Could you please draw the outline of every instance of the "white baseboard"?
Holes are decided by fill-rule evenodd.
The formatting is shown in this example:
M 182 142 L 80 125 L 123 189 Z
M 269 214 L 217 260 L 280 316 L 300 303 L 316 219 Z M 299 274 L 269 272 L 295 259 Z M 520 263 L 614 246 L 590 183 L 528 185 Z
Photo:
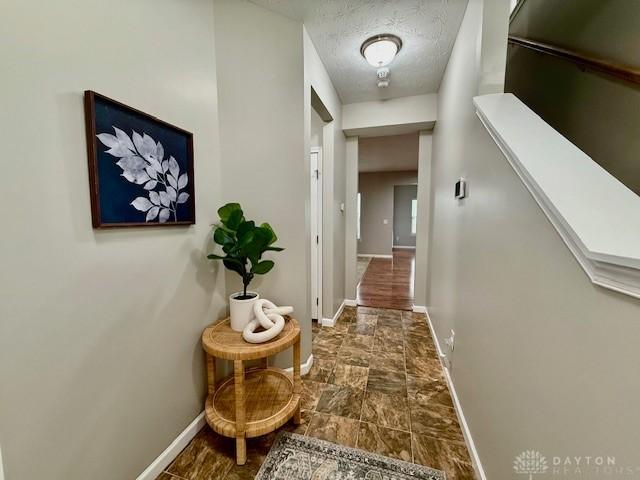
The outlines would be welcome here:
M 189 443 L 202 428 L 206 425 L 205 412 L 203 411 L 197 416 L 149 466 L 138 476 L 136 480 L 155 480 L 171 463 Z M 310 354 L 306 362 L 301 364 L 301 375 L 306 375 L 311 370 L 313 363 L 313 354 Z M 0 463 L 0 480 L 3 480 L 2 473 L 2 466 Z M 293 373 L 293 366 L 284 370 Z
M 346 306 L 353 307 L 357 307 L 357 302 L 356 300 L 346 299 L 344 301 L 344 305 Z
M 470 452 L 473 465 L 477 478 L 481 480 L 487 480 L 479 456 L 463 411 L 452 380 L 449 369 L 443 360 L 446 358 L 441 349 L 437 336 L 426 307 L 422 307 L 425 311 L 428 325 L 432 334 L 443 369 L 446 381 L 449 388 L 459 422 L 462 429 L 463 435 L 469 451 Z
M 155 480 L 171 463 L 178 455 L 189 443 L 202 428 L 206 425 L 205 412 L 203 411 L 197 416 L 149 466 L 137 477 L 137 480 Z
M 373 254 L 359 254 L 356 256 L 361 257 L 380 258 L 390 259 L 393 258 L 393 255 Z
M 322 319 L 322 326 L 325 327 L 332 327 L 336 325 L 337 320 L 342 313 L 344 309 L 347 300 L 343 300 L 337 311 L 333 317 L 331 319 L 325 318 Z
M 415 250 L 416 248 L 416 246 L 407 246 L 393 245 L 392 249 L 402 249 Z
M 427 313 L 427 310 L 425 306 L 413 305 L 412 307 L 412 311 L 416 313 Z
M 310 354 L 308 358 L 305 362 L 301 364 L 301 375 L 306 375 L 311 369 L 312 368 L 314 359 L 313 354 Z M 284 370 L 291 373 L 293 373 L 293 367 L 288 368 Z

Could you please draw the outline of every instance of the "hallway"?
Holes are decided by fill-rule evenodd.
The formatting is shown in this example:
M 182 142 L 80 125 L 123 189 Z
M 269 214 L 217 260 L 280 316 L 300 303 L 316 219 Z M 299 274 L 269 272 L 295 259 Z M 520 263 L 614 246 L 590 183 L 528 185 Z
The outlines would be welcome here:
M 387 308 L 401 310 L 412 310 L 414 298 L 414 284 L 415 250 L 409 249 L 393 249 L 393 258 L 372 258 L 357 289 L 357 304 L 361 306 L 379 308 Z
M 303 377 L 302 424 L 296 427 L 291 421 L 280 429 L 323 439 L 336 443 L 427 466 L 445 471 L 448 480 L 470 480 L 474 478 L 473 469 L 428 325 L 424 314 L 362 307 L 346 307 L 335 326 L 320 328 L 314 322 L 313 341 L 314 364 L 310 372 Z M 157 480 L 254 479 L 278 432 L 247 440 L 248 457 L 246 466 L 236 466 L 234 440 L 219 436 L 206 426 Z

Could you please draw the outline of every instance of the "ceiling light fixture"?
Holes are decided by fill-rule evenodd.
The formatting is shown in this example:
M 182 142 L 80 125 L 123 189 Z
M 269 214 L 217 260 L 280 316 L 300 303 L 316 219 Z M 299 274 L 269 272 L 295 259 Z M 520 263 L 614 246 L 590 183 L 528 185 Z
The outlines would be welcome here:
M 393 60 L 402 47 L 402 40 L 394 34 L 382 34 L 376 35 L 364 41 L 360 48 L 360 52 L 370 65 L 377 68 L 389 65 Z

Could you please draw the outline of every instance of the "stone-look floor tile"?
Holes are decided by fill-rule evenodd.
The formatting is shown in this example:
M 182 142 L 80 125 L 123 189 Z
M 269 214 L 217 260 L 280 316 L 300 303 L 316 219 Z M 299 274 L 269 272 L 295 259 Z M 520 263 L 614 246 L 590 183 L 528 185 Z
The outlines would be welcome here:
M 277 435 L 275 432 L 263 436 L 247 439 L 247 460 L 244 466 L 235 464 L 235 442 L 232 438 L 228 445 L 230 446 L 229 451 L 230 456 L 234 459 L 234 464 L 227 474 L 224 478 L 226 480 L 250 480 L 254 479 L 266 457 Z
M 343 333 L 347 333 L 349 328 L 352 324 L 353 323 L 348 323 L 339 321 L 332 327 L 324 327 L 327 328 L 332 328 L 336 330 L 336 332 Z
M 396 341 L 386 340 L 382 338 L 374 337 L 374 345 L 372 351 L 375 355 L 376 352 L 386 352 L 399 354 L 404 355 L 404 344 L 402 340 Z
M 385 428 L 361 421 L 358 436 L 358 448 L 386 456 L 410 462 L 412 461 L 411 446 L 411 433 Z
M 298 425 L 296 425 L 291 418 L 281 429 L 285 431 L 302 435 L 306 434 L 311 418 L 314 412 L 311 410 L 301 410 L 301 423 Z
M 423 324 L 413 324 L 409 325 L 404 325 L 403 329 L 405 334 L 405 335 L 409 335 L 427 338 L 431 340 L 432 336 L 431 333 L 427 325 Z
M 362 410 L 361 421 L 371 423 L 379 426 L 397 429 L 406 431 L 410 431 L 410 420 L 409 407 L 407 399 L 398 395 L 392 395 L 374 391 L 367 391 L 364 398 Z
M 199 480 L 203 478 L 223 478 L 235 463 L 235 461 L 228 453 L 228 446 L 225 446 L 225 438 L 214 433 L 208 426 L 202 429 L 166 470 L 169 473 L 183 478 L 187 480 Z
M 417 399 L 422 403 L 434 403 L 446 406 L 450 408 L 454 407 L 448 388 L 443 378 L 430 378 L 416 377 L 412 375 L 407 375 L 407 392 L 409 398 Z
M 351 323 L 356 320 L 357 314 L 356 308 L 352 307 L 345 307 L 342 312 L 338 319 L 338 322 L 349 323 Z
M 445 471 L 448 480 L 474 480 L 475 478 L 473 467 L 465 445 L 463 443 L 449 442 L 418 434 L 412 434 L 412 440 L 414 463 Z
M 376 330 L 374 335 L 376 339 L 380 339 L 386 341 L 398 342 L 402 342 L 404 337 L 404 333 L 401 328 L 386 326 L 377 326 Z
M 416 376 L 428 377 L 430 378 L 435 376 L 437 377 L 443 375 L 442 367 L 439 360 L 436 358 L 426 356 L 422 353 L 412 355 L 412 354 L 405 352 L 405 360 L 406 372 L 411 375 Z
M 429 338 L 410 336 L 411 337 L 405 338 L 404 347 L 407 356 L 411 358 L 426 358 L 437 359 L 438 357 L 435 346 Z
M 373 336 L 366 335 L 352 334 L 346 334 L 343 341 L 342 346 L 349 348 L 356 348 L 367 351 L 371 352 L 373 345 Z
M 362 403 L 364 393 L 362 390 L 346 386 L 340 386 L 328 384 L 321 396 L 316 407 L 316 412 L 327 413 L 333 415 L 355 419 L 360 419 Z
M 316 342 L 331 343 L 335 343 L 340 341 L 345 337 L 345 333 L 337 330 L 333 327 L 323 326 L 316 336 Z
M 356 366 L 338 360 L 328 382 L 326 383 L 348 386 L 364 390 L 367 384 L 368 372 L 368 367 Z
M 336 359 L 318 357 L 314 359 L 312 367 L 308 373 L 308 374 L 301 377 L 305 380 L 309 380 L 323 383 L 327 383 L 328 380 L 334 368 L 336 361 Z
M 456 442 L 465 442 L 454 409 L 438 404 L 425 402 L 418 398 L 410 398 L 409 402 L 411 422 L 411 429 L 412 433 L 422 434 L 445 440 Z
M 369 366 L 373 369 L 393 371 L 402 372 L 404 375 L 405 369 L 405 358 L 403 354 L 399 353 L 395 353 L 380 351 L 372 355 Z
M 312 349 L 314 356 L 323 357 L 335 357 L 343 341 L 342 336 L 334 336 L 324 335 L 321 331 L 312 342 Z
M 316 412 L 311 419 L 307 434 L 309 436 L 318 438 L 335 443 L 350 447 L 355 447 L 357 440 L 359 421 L 354 419 Z
M 162 472 L 155 480 L 184 480 L 177 476 L 172 475 L 166 472 Z
M 426 323 L 427 319 L 426 314 L 408 311 L 402 311 L 401 316 L 404 323 Z
M 347 333 L 351 334 L 355 334 L 373 336 L 375 331 L 375 326 L 364 324 L 360 324 L 354 323 L 349 326 Z
M 402 329 L 402 321 L 400 317 L 388 316 L 379 316 L 377 326 L 380 327 L 389 327 L 393 328 Z
M 337 357 L 339 361 L 353 365 L 368 367 L 371 356 L 371 353 L 367 350 L 356 348 L 341 346 L 338 352 Z
M 379 308 L 369 307 L 357 307 L 357 315 L 378 315 L 379 313 L 383 313 L 388 310 Z
M 327 384 L 308 380 L 302 380 L 301 410 L 314 410 L 323 392 L 327 386 Z
M 378 315 L 376 314 L 361 314 L 359 313 L 356 318 L 354 322 L 358 325 L 366 325 L 374 327 L 377 325 Z
M 404 372 L 395 372 L 370 368 L 368 377 L 367 390 L 378 391 L 384 393 L 398 395 L 405 397 L 407 396 L 406 381 L 406 376 Z

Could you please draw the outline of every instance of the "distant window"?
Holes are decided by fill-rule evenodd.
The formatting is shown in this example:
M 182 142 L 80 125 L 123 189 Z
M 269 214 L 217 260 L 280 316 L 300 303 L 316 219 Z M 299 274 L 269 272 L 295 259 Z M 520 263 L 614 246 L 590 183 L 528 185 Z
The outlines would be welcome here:
M 416 234 L 417 224 L 417 199 L 412 199 L 411 204 L 411 234 L 414 235 Z
M 357 195 L 357 240 L 361 240 L 361 195 L 359 192 Z

